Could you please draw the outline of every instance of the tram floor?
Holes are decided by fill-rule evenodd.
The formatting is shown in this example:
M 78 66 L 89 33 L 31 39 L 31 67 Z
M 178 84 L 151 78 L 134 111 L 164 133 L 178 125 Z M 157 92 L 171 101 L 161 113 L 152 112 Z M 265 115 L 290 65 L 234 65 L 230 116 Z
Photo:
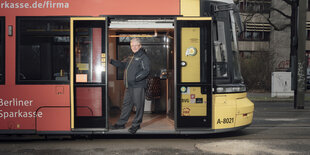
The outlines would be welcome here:
M 144 113 L 143 120 L 140 131 L 154 131 L 158 132 L 165 131 L 175 131 L 174 124 L 174 120 L 170 119 L 167 114 L 158 114 L 148 113 Z M 135 116 L 135 113 L 131 113 L 131 115 L 125 129 L 122 129 L 118 131 L 123 131 L 125 130 L 127 133 L 127 129 L 130 128 L 130 127 Z M 109 121 L 111 125 L 115 124 L 119 118 L 119 115 L 115 115 L 110 117 Z

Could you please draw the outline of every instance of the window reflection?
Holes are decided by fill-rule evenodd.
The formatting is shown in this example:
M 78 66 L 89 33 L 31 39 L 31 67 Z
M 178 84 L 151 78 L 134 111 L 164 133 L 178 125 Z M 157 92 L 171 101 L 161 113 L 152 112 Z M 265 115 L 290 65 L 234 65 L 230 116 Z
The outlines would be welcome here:
M 215 42 L 215 56 L 216 64 L 216 68 L 215 72 L 217 77 L 225 77 L 229 76 L 227 74 L 227 52 L 223 47 L 224 45 L 220 42 Z
M 172 42 L 170 38 L 166 36 L 160 36 L 156 37 L 143 37 L 139 38 L 141 39 L 142 48 L 144 48 L 150 60 L 151 68 L 150 72 L 150 76 L 155 77 L 159 77 L 161 73 L 162 70 L 167 69 L 167 53 L 172 50 L 173 46 L 171 44 Z M 121 37 L 119 38 L 118 47 L 118 60 L 124 60 L 128 58 L 132 53 L 131 49 L 129 44 L 132 37 Z M 118 81 L 123 79 L 123 70 L 118 68 L 117 73 L 117 77 Z
M 218 78 L 227 78 L 228 76 L 228 68 L 227 63 L 228 65 L 227 48 L 226 42 L 225 27 L 224 22 L 220 21 L 218 21 L 217 26 L 217 31 L 218 35 L 217 41 L 214 42 L 215 60 L 215 64 L 214 75 Z
M 243 32 L 239 37 L 239 40 L 242 41 L 269 41 L 270 39 L 270 32 L 258 31 L 247 31 Z
M 104 75 L 103 77 L 106 68 L 105 63 L 105 57 L 106 59 L 105 53 L 101 53 L 103 52 L 102 40 L 103 34 L 102 28 L 79 27 L 78 27 L 76 28 L 75 29 L 75 61 L 76 65 L 75 69 L 76 77 L 76 82 L 95 82 L 99 83 L 104 82 Z
M 239 0 L 239 4 L 240 12 L 247 12 L 264 13 L 269 13 L 270 11 L 271 4 L 271 0 Z
M 4 76 L 5 72 L 5 59 L 4 55 L 5 51 L 4 46 L 4 40 L 5 34 L 4 27 L 5 29 L 4 21 L 4 17 L 0 17 L 0 84 L 4 84 L 5 74 Z
M 17 74 L 18 82 L 23 83 L 57 83 L 69 82 L 69 72 L 70 50 L 70 39 L 69 35 L 70 27 L 69 18 L 61 17 L 19 17 L 17 21 L 17 41 L 18 39 L 17 48 Z

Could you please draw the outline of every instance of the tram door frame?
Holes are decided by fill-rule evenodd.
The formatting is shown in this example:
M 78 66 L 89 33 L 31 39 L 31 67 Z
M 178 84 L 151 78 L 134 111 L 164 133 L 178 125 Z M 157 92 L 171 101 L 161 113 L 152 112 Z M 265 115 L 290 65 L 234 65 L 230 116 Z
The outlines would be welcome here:
M 213 78 L 212 57 L 213 48 L 212 47 L 212 29 L 211 31 L 212 17 L 177 17 L 175 21 L 176 52 L 175 77 L 176 77 L 175 84 L 175 100 L 176 102 L 175 107 L 176 111 L 175 116 L 175 126 L 176 130 L 189 129 L 210 129 L 212 126 L 212 82 Z M 199 51 L 200 61 L 200 65 L 198 70 L 194 67 L 191 67 L 190 70 L 196 70 L 196 73 L 200 73 L 200 78 L 192 81 L 187 79 L 188 80 L 184 80 L 187 75 L 194 76 L 189 73 L 183 73 L 185 67 L 189 65 L 188 63 L 182 60 L 188 59 L 183 57 L 191 57 L 191 55 L 185 55 L 186 51 L 192 47 L 184 47 L 193 44 L 201 47 L 195 47 L 201 49 L 197 51 L 197 56 Z M 197 108 L 191 108 L 191 104 L 195 106 L 195 105 L 206 103 L 206 107 L 205 111 L 199 111 L 199 109 L 197 113 L 191 113 L 191 111 L 197 111 Z M 195 29 L 200 32 L 196 32 L 196 36 L 191 34 L 190 29 Z M 192 87 L 195 91 L 195 93 L 191 92 L 187 89 L 192 89 Z M 183 104 L 188 106 L 189 108 L 186 108 Z M 187 98 L 183 99 L 185 95 Z M 187 45 L 182 45 L 182 43 Z M 186 30 L 184 29 L 189 28 Z
M 71 17 L 70 24 L 70 76 L 71 108 L 71 130 L 99 130 L 108 131 L 108 86 L 107 80 L 108 76 L 107 62 L 108 56 L 108 21 L 107 17 Z M 101 53 L 100 62 L 103 68 L 103 72 L 101 72 L 101 82 L 95 80 L 90 82 L 86 81 L 82 82 L 81 81 L 77 82 L 76 67 L 77 67 L 76 60 L 76 42 L 75 38 L 76 30 L 76 26 L 78 27 L 79 21 L 84 27 L 86 24 L 86 28 L 101 28 Z M 77 104 L 83 102 L 92 101 L 95 100 L 96 104 L 103 109 L 98 110 L 100 114 L 94 114 L 91 108 L 95 109 L 96 107 L 88 108 L 90 107 L 85 106 L 86 110 L 90 111 L 91 114 L 84 116 L 78 113 Z M 79 95 L 77 95 L 77 89 L 83 90 L 81 94 L 84 92 L 90 91 L 89 95 L 97 90 L 101 90 L 100 93 L 96 93 L 95 98 L 99 95 L 99 100 L 93 99 L 91 96 L 88 99 L 87 92 L 84 98 L 80 99 Z M 90 59 L 94 59 L 93 58 L 92 54 Z M 90 79 L 87 76 L 86 79 Z

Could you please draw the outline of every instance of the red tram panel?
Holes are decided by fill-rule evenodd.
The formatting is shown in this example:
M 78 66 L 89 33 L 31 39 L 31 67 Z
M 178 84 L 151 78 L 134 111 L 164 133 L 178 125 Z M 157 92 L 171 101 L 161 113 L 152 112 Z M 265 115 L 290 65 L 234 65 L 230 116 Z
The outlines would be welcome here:
M 179 4 L 179 0 L 159 0 L 155 1 L 151 0 L 132 0 L 128 1 L 120 0 L 93 0 L 87 1 L 81 0 L 67 1 L 59 0 L 45 1 L 29 0 L 27 1 L 1 1 L 0 8 L 0 16 L 5 16 L 5 24 L 6 32 L 8 25 L 13 26 L 13 36 L 5 35 L 5 84 L 0 86 L 0 98 L 2 103 L 0 103 L 0 130 L 25 130 L 48 131 L 70 131 L 70 119 L 71 115 L 70 110 L 70 93 L 69 84 L 61 85 L 46 85 L 16 84 L 16 16 L 89 16 L 112 15 L 180 15 Z M 32 8 L 12 8 L 11 4 L 19 4 L 20 7 L 22 2 L 24 7 L 26 2 Z M 55 8 L 54 3 L 59 3 L 68 4 L 68 8 Z M 80 110 L 81 116 L 89 113 L 84 110 Z M 102 109 L 99 107 L 90 107 L 96 109 Z M 44 8 L 38 8 L 44 6 Z

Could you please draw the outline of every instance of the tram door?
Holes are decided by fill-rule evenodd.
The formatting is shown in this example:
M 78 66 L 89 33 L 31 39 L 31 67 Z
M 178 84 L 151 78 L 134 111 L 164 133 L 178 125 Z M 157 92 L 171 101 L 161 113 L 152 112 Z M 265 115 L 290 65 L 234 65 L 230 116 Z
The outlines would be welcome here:
M 75 129 L 85 129 L 89 128 L 104 129 L 108 128 L 107 127 L 107 64 L 106 66 L 107 58 L 107 23 L 105 17 L 73 17 L 71 21 L 71 60 L 71 118 L 72 122 L 71 127 Z
M 176 44 L 177 49 L 176 58 L 176 96 L 176 110 L 177 108 L 176 126 L 177 130 L 185 128 L 211 128 L 212 106 L 212 64 L 211 31 L 211 17 L 205 17 L 191 18 L 183 17 L 178 17 L 176 20 Z

